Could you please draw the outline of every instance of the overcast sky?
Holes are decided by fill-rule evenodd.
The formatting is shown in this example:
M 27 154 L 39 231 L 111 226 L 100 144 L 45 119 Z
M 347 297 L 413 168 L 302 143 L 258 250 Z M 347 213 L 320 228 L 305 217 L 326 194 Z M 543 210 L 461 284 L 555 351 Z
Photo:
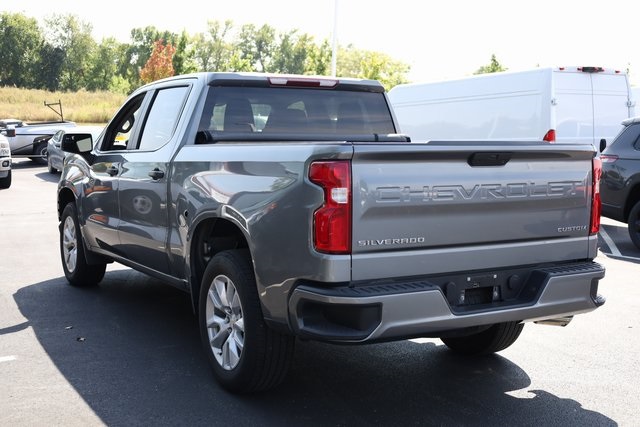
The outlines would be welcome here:
M 630 69 L 631 83 L 640 87 L 640 49 L 638 45 L 640 27 L 637 23 L 640 8 L 637 1 L 623 0 L 615 2 L 567 0 L 504 1 L 498 0 L 450 0 L 437 2 L 413 0 L 337 0 L 338 8 L 337 33 L 339 45 L 352 44 L 358 48 L 383 52 L 410 65 L 412 69 L 409 78 L 414 81 L 439 80 L 466 76 L 488 62 L 494 53 L 502 65 L 514 71 L 539 66 L 593 65 L 623 70 Z M 3 0 L 2 11 L 20 12 L 40 20 L 55 13 L 75 14 L 93 26 L 93 34 L 97 41 L 111 35 L 124 42 L 128 42 L 130 29 L 152 25 L 160 29 L 193 34 L 206 30 L 207 20 L 233 20 L 237 27 L 246 23 L 267 24 L 281 31 L 298 30 L 315 36 L 317 40 L 332 39 L 335 0 L 208 1 L 182 0 L 176 3 L 159 3 L 152 7 L 148 2 L 115 0 L 96 2 L 84 0 L 25 0 L 15 1 Z M 170 11 L 163 7 L 171 4 Z

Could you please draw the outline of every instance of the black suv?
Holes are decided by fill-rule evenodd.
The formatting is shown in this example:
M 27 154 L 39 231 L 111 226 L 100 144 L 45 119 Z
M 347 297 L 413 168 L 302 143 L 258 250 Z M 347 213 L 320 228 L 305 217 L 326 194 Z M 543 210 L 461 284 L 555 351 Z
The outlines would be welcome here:
M 640 249 L 640 116 L 622 121 L 624 128 L 613 141 L 611 145 L 604 150 L 601 155 L 603 173 L 601 181 L 602 215 L 628 224 L 629 235 L 636 246 Z

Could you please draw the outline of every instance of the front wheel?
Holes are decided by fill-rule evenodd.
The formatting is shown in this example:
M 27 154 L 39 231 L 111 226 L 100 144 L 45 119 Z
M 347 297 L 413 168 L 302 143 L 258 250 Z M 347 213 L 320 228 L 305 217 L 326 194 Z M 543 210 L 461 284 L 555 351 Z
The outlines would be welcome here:
M 228 250 L 220 253 L 213 257 L 205 270 L 200 291 L 199 308 L 199 322 L 202 343 L 215 377 L 221 385 L 229 391 L 241 393 L 262 391 L 276 386 L 284 380 L 293 355 L 295 341 L 293 337 L 273 331 L 264 321 L 252 266 L 248 251 L 244 250 Z
M 467 355 L 488 355 L 505 349 L 511 345 L 516 341 L 523 329 L 524 324 L 517 322 L 496 323 L 484 331 L 475 334 L 458 337 L 445 337 L 441 338 L 444 344 L 453 351 Z
M 47 154 L 47 161 L 48 171 L 50 174 L 54 174 L 58 172 L 56 168 L 52 165 L 50 157 Z
M 88 264 L 85 255 L 85 250 L 77 217 L 77 211 L 74 203 L 68 203 L 65 207 L 62 214 L 60 226 L 60 251 L 64 273 L 69 283 L 74 286 L 85 287 L 97 285 L 101 281 L 104 276 L 106 268 L 106 263 L 94 264 Z
M 629 214 L 627 222 L 629 235 L 632 241 L 636 247 L 640 249 L 640 201 L 634 205 Z

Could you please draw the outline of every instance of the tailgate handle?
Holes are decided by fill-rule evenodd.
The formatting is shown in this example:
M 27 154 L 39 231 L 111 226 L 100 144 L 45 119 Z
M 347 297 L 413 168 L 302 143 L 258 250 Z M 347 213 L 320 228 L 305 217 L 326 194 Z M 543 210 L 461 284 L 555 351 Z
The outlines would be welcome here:
M 468 160 L 468 164 L 473 167 L 480 166 L 503 166 L 511 159 L 512 153 L 506 152 L 478 152 L 471 155 Z

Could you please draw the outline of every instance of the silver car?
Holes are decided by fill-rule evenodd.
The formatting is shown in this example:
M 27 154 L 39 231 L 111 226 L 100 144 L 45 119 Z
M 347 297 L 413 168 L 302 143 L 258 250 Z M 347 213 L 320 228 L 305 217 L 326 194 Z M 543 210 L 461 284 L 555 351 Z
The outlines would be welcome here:
M 85 134 L 90 133 L 95 141 L 102 131 L 104 127 L 100 126 L 77 126 L 72 128 L 59 130 L 49 139 L 47 149 L 47 159 L 48 171 L 51 173 L 57 173 L 62 170 L 64 160 L 66 153 L 61 148 L 61 142 L 66 134 Z

